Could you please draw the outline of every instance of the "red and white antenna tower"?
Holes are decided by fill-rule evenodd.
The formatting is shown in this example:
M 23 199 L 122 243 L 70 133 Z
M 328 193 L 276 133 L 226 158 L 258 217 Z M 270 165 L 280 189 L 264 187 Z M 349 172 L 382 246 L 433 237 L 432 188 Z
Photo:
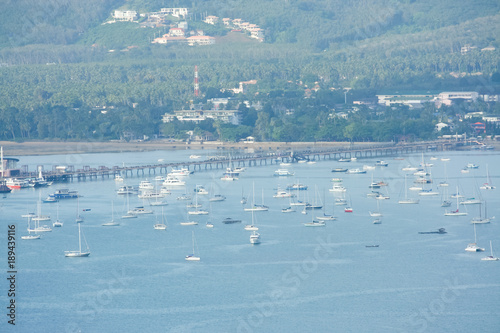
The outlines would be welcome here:
M 196 64 L 195 66 L 194 79 L 194 93 L 195 97 L 198 97 L 199 93 L 198 73 L 198 68 Z

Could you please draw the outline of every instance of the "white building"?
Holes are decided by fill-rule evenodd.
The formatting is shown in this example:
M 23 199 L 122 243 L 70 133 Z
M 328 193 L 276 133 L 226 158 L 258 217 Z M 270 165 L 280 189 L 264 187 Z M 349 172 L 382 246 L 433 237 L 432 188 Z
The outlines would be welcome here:
M 215 44 L 215 38 L 210 36 L 192 36 L 187 38 L 188 45 L 192 45 L 190 46 L 197 45 L 210 45 Z
M 170 15 L 176 17 L 180 17 L 185 18 L 188 14 L 188 9 L 186 8 L 161 8 L 160 12 L 163 14 L 168 15 Z
M 431 94 L 417 94 L 413 95 L 395 94 L 389 95 L 376 95 L 378 98 L 378 103 L 386 106 L 390 106 L 394 104 L 400 104 L 412 106 L 417 106 L 421 105 L 425 103 L 432 102 L 435 100 L 435 96 Z
M 435 125 L 435 129 L 438 131 L 441 131 L 443 128 L 448 127 L 449 127 L 449 125 L 445 123 L 441 122 L 440 122 Z
M 444 104 L 448 106 L 452 105 L 454 100 L 458 100 L 475 101 L 478 99 L 479 95 L 477 92 L 442 92 L 437 96 L 436 103 L 437 107 L 439 107 Z
M 236 125 L 240 125 L 240 112 L 237 110 L 202 110 L 197 109 L 193 110 L 180 110 L 176 111 L 172 114 L 163 114 L 162 119 L 163 123 L 167 123 L 172 121 L 176 119 L 180 121 L 191 121 L 197 123 L 209 119 L 219 120 L 223 123 L 230 123 Z
M 180 28 L 170 28 L 169 32 L 169 36 L 174 37 L 183 37 L 185 36 L 185 32 L 184 29 Z
M 135 20 L 137 16 L 137 12 L 135 11 L 123 11 L 115 10 L 113 16 L 117 21 L 133 21 Z
M 205 18 L 204 22 L 208 24 L 214 25 L 218 23 L 219 17 L 211 15 L 210 15 Z

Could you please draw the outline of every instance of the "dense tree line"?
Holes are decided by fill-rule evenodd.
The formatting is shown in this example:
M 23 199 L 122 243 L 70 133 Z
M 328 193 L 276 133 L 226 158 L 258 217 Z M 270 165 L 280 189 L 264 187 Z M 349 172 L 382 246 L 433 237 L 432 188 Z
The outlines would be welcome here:
M 331 116 L 337 106 L 344 103 L 343 88 L 350 88 L 348 105 L 355 99 L 372 98 L 378 92 L 472 90 L 487 94 L 500 94 L 500 55 L 497 32 L 500 25 L 500 3 L 492 1 L 411 0 L 375 1 L 342 0 L 284 1 L 254 0 L 193 1 L 189 0 L 117 0 L 95 1 L 56 0 L 47 4 L 24 0 L 7 2 L 0 15 L 0 138 L 12 140 L 35 139 L 98 139 L 119 138 L 130 132 L 136 136 L 158 134 L 183 137 L 188 129 L 200 134 L 210 133 L 223 140 L 235 140 L 251 134 L 262 140 L 297 141 L 324 140 L 389 140 L 399 137 L 427 138 L 435 135 L 432 125 L 439 120 L 431 113 L 414 114 L 407 109 L 402 115 L 389 111 L 375 113 L 363 108 L 344 119 Z M 100 24 L 117 8 L 152 12 L 168 6 L 189 8 L 191 14 L 188 21 L 192 29 L 202 29 L 218 37 L 218 44 L 204 47 L 192 47 L 185 45 L 151 45 L 150 40 L 168 31 L 168 27 L 142 29 L 135 23 Z M 249 85 L 246 95 L 236 98 L 261 102 L 265 107 L 260 111 L 242 108 L 243 122 L 238 126 L 208 122 L 196 125 L 175 123 L 165 126 L 159 122 L 160 114 L 188 106 L 190 99 L 199 102 L 211 97 L 222 96 L 220 90 L 237 87 L 239 82 L 256 79 L 257 85 Z M 206 15 L 235 18 L 258 24 L 265 32 L 265 43 L 243 38 L 226 38 L 227 28 L 201 23 Z M 193 97 L 193 69 L 196 64 L 199 69 L 202 98 Z M 304 98 L 305 91 L 317 87 L 310 98 Z M 470 45 L 475 47 L 462 54 L 462 46 Z M 488 130 L 494 133 L 497 129 L 489 125 Z M 495 50 L 481 50 L 490 45 Z M 454 110 L 455 114 L 466 112 Z

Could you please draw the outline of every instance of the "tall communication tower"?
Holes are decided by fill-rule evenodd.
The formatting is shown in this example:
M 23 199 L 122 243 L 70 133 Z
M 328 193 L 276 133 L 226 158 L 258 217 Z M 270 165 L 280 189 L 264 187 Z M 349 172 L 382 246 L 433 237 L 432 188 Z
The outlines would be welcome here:
M 194 80 L 194 93 L 195 97 L 198 97 L 199 95 L 199 91 L 198 74 L 198 69 L 197 65 L 195 65 Z

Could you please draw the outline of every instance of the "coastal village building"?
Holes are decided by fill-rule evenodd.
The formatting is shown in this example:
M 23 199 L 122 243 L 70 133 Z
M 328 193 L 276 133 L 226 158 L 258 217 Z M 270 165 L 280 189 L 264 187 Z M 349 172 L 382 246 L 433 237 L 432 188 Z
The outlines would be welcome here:
M 476 92 L 442 92 L 437 96 L 436 101 L 436 106 L 439 107 L 442 105 L 446 105 L 449 106 L 453 104 L 453 101 L 460 100 L 472 101 L 476 101 L 480 95 Z
M 172 121 L 176 119 L 180 121 L 188 121 L 198 123 L 205 120 L 210 119 L 218 120 L 223 123 L 229 123 L 235 125 L 240 125 L 240 112 L 237 110 L 204 110 L 197 108 L 198 109 L 182 110 L 178 110 L 173 112 L 173 114 L 163 114 L 162 119 L 163 123 L 167 123 Z
M 188 17 L 188 13 L 189 13 L 187 8 L 161 8 L 160 13 L 164 14 L 165 15 L 170 15 L 175 17 L 179 17 L 186 18 L 187 15 Z
M 204 22 L 208 24 L 215 25 L 218 23 L 219 17 L 210 15 L 205 18 Z
M 455 102 L 460 100 L 472 102 L 476 101 L 479 97 L 478 92 L 442 92 L 436 95 L 428 93 L 420 94 L 393 94 L 377 95 L 378 103 L 386 106 L 390 106 L 394 104 L 400 104 L 407 105 L 411 107 L 421 107 L 425 103 L 434 103 L 438 109 L 442 105 L 450 106 Z M 493 99 L 496 97 L 490 97 Z
M 185 32 L 184 29 L 180 28 L 170 28 L 168 36 L 169 35 L 171 37 L 183 37 L 185 36 Z
M 168 34 L 166 34 L 162 36 L 164 37 L 159 37 L 154 39 L 152 42 L 154 44 L 162 44 L 179 43 L 183 43 L 187 42 L 187 39 L 183 36 L 177 36 L 173 37 Z
M 431 94 L 417 94 L 413 95 L 407 94 L 409 95 L 403 94 L 391 94 L 389 95 L 377 95 L 378 99 L 378 103 L 386 106 L 390 106 L 394 104 L 400 104 L 407 105 L 413 107 L 417 107 L 421 106 L 425 103 L 434 102 L 435 96 Z
M 135 11 L 129 10 L 125 11 L 115 10 L 113 14 L 113 18 L 118 21 L 134 21 L 137 17 L 137 12 Z
M 215 38 L 210 36 L 192 36 L 187 38 L 187 43 L 192 46 L 195 45 L 211 45 L 215 44 Z

